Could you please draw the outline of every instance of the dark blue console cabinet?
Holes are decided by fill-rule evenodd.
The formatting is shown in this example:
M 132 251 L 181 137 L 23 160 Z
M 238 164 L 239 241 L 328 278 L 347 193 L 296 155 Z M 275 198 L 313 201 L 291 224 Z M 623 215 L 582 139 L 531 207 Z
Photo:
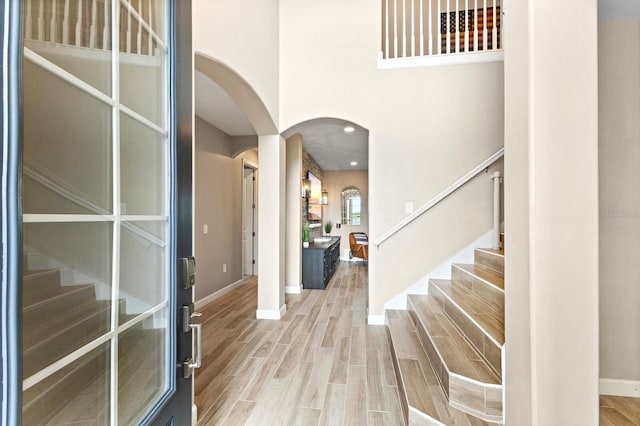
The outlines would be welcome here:
M 331 279 L 337 268 L 340 257 L 340 237 L 331 237 L 331 241 L 319 243 L 311 243 L 309 247 L 302 249 L 302 280 L 304 289 L 324 289 Z

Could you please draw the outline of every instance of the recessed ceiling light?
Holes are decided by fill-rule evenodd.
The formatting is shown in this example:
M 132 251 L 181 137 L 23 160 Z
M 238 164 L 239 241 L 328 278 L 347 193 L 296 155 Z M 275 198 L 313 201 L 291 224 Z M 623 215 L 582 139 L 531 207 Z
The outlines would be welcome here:
M 349 133 L 351 133 L 355 131 L 355 128 L 351 126 L 348 126 L 344 128 L 344 132 Z
M 356 166 L 359 164 L 355 161 L 353 161 L 349 164 L 352 166 Z

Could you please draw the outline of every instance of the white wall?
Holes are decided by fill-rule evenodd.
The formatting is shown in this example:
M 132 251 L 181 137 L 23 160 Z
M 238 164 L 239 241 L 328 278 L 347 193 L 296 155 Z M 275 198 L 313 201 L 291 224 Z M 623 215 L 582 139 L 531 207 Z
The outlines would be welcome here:
M 354 232 L 369 232 L 369 221 L 368 196 L 369 192 L 368 183 L 368 170 L 355 170 L 351 171 L 324 171 L 323 188 L 327 190 L 329 195 L 328 205 L 323 206 L 323 221 L 331 220 L 334 225 L 331 235 L 341 237 L 340 254 L 344 259 L 345 249 L 349 249 L 349 233 Z M 362 211 L 361 212 L 361 221 L 360 225 L 342 225 L 339 229 L 335 226 L 341 221 L 341 194 L 342 190 L 349 186 L 353 186 L 360 190 Z
M 381 29 L 380 3 L 368 0 L 307 2 L 296 0 L 281 0 L 280 5 L 280 106 L 280 128 L 285 129 L 305 120 L 321 117 L 335 117 L 353 121 L 369 130 L 369 237 L 375 239 L 405 217 L 405 201 L 411 201 L 419 207 L 503 146 L 503 76 L 501 63 L 380 71 L 377 66 Z M 479 179 L 477 184 L 456 194 L 456 201 L 450 201 L 371 253 L 369 266 L 370 314 L 382 314 L 383 304 L 488 230 L 491 225 L 490 180 Z
M 506 177 L 522 186 L 507 185 L 505 226 L 507 254 L 506 275 L 506 366 L 507 390 L 506 423 L 515 425 L 540 424 L 598 425 L 598 147 L 597 52 L 596 1 L 572 0 L 561 2 L 550 0 L 509 2 L 509 27 L 524 34 L 509 39 L 505 61 L 506 89 Z M 510 256 L 511 250 L 525 247 L 523 251 Z M 567 21 L 582 23 L 577 26 L 566 26 Z M 522 384 L 509 387 L 520 379 Z
M 301 198 L 302 185 L 300 177 L 302 173 L 302 139 L 299 134 L 295 134 L 286 140 L 286 251 L 286 292 L 299 293 L 302 282 L 301 249 L 301 210 L 302 196 Z
M 640 19 L 602 21 L 598 26 L 599 46 L 599 162 L 600 200 L 600 377 L 607 379 L 640 380 L 640 336 L 638 329 L 640 322 L 640 264 L 640 194 L 638 188 L 640 177 L 640 124 L 638 120 L 640 114 Z
M 278 126 L 279 102 L 279 48 L 278 44 L 279 30 L 278 0 L 247 0 L 241 1 L 215 0 L 192 0 L 193 40 L 193 51 L 202 53 L 219 60 L 239 74 L 250 84 L 260 97 L 270 113 L 274 123 Z

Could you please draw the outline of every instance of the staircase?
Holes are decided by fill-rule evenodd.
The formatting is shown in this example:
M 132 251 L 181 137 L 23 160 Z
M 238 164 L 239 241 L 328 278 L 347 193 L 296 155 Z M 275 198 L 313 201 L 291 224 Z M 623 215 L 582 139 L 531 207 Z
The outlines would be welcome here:
M 23 291 L 23 377 L 28 378 L 47 366 L 109 331 L 111 313 L 110 302 L 97 300 L 94 285 L 62 285 L 60 269 L 29 270 L 28 265 L 28 256 L 24 256 Z M 23 398 L 23 425 L 60 424 L 102 424 L 110 422 L 110 350 L 108 342 L 24 391 Z M 118 346 L 119 351 L 118 392 L 119 397 L 118 424 L 132 424 L 139 413 L 165 387 L 159 370 L 163 364 L 162 355 L 163 346 L 161 330 L 145 327 L 144 320 L 119 335 Z M 122 324 L 136 316 L 122 314 L 118 323 Z M 125 300 L 118 300 L 120 312 L 125 312 Z
M 406 423 L 412 425 L 478 425 L 503 423 L 502 351 L 504 344 L 504 250 L 475 249 L 475 264 L 453 264 L 451 270 L 451 280 L 429 280 L 427 295 L 409 295 L 407 300 L 408 310 L 387 310 L 386 323 L 390 339 L 395 370 L 399 385 Z

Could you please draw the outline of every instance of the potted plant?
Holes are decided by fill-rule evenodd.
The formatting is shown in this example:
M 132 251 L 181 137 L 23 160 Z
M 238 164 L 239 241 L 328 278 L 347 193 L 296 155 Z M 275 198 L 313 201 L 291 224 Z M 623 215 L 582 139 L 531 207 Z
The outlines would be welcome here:
M 303 224 L 302 235 L 303 247 L 305 248 L 309 248 L 310 236 L 310 229 L 309 224 L 310 223 L 306 222 Z
M 333 224 L 331 220 L 328 220 L 324 225 L 325 234 L 328 236 L 329 236 L 332 230 L 333 226 Z

